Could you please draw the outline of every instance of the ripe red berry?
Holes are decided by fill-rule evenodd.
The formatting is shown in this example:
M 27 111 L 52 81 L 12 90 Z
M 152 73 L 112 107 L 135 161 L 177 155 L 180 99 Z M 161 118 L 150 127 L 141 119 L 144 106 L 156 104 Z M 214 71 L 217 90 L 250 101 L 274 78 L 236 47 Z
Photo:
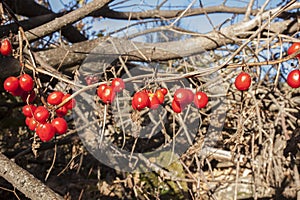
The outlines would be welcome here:
M 55 91 L 51 93 L 50 93 L 47 98 L 47 102 L 52 105 L 57 105 L 61 103 L 64 96 L 64 93 L 60 91 Z
M 141 110 L 149 106 L 150 105 L 150 101 L 147 93 L 142 91 L 138 92 L 136 92 L 133 97 L 132 100 L 132 105 L 133 109 L 137 110 Z
M 36 128 L 36 132 L 39 137 L 40 137 L 41 141 L 45 142 L 49 141 L 53 138 L 55 134 L 55 130 L 51 123 L 46 123 L 44 124 L 39 124 Z
M 54 128 L 56 133 L 61 134 L 67 133 L 66 132 L 68 128 L 68 126 L 66 120 L 62 118 L 58 117 L 58 118 L 53 119 L 51 123 Z
M 65 103 L 66 108 L 70 110 L 74 108 L 76 105 L 76 100 L 74 99 L 69 100 L 66 104 Z M 63 98 L 62 97 L 62 101 L 63 101 L 72 95 L 70 94 L 65 94 Z
M 160 89 L 163 94 L 166 95 L 168 92 L 169 91 L 165 88 L 162 88 Z
M 34 112 L 35 112 L 36 108 L 36 106 L 30 104 L 28 105 L 23 106 L 22 111 L 24 115 L 24 116 L 28 117 L 32 117 Z
M 176 90 L 174 94 L 174 101 L 178 102 L 180 105 L 184 105 L 183 107 L 188 104 L 192 102 L 194 97 L 194 96 L 193 92 L 189 89 L 184 88 L 180 88 Z
M 207 105 L 208 101 L 208 95 L 207 97 L 206 93 L 202 92 L 198 91 L 200 92 L 196 92 L 196 94 L 195 94 L 193 102 L 196 107 L 200 109 L 200 108 L 204 108 Z
M 102 99 L 102 95 L 105 88 L 106 88 L 107 84 L 103 84 L 105 83 L 101 84 L 100 84 L 97 89 L 97 94 L 100 99 Z
M 179 103 L 174 100 L 172 102 L 172 110 L 176 113 L 181 113 L 182 109 L 182 107 Z
M 26 117 L 25 122 L 26 125 L 29 126 L 29 124 L 31 117 Z
M 43 106 L 38 106 L 35 111 L 34 114 L 34 119 L 37 121 L 41 123 L 45 123 L 49 116 L 50 115 L 48 110 Z
M 1 44 L 0 53 L 5 56 L 7 56 L 11 54 L 12 50 L 12 46 L 9 40 L 7 39 L 3 40 L 2 39 Z
M 113 88 L 114 92 L 121 92 L 124 88 L 125 90 L 125 84 L 123 80 L 124 79 L 118 78 L 114 78 L 111 84 L 112 88 Z
M 68 110 L 65 104 L 64 106 L 62 106 L 59 108 L 55 110 L 57 116 L 59 117 L 63 117 L 67 114 Z
M 20 76 L 19 80 L 19 84 L 21 88 L 25 91 L 29 92 L 33 89 L 34 83 L 34 82 L 31 76 L 27 74 L 24 74 Z
M 165 95 L 164 94 L 161 90 L 160 88 L 159 90 L 157 90 L 155 91 L 155 95 L 158 99 L 159 103 L 162 104 L 164 103 L 164 99 Z
M 6 79 L 4 82 L 4 89 L 9 92 L 14 92 L 18 89 L 19 85 L 19 81 L 17 77 L 12 76 L 7 78 Z
M 248 90 L 251 84 L 251 78 L 249 74 L 245 72 L 242 72 L 236 77 L 235 82 L 235 86 L 238 90 L 243 91 Z
M 289 48 L 287 52 L 289 56 L 290 55 L 298 51 L 299 49 L 300 51 L 300 42 L 297 42 L 293 43 Z M 300 58 L 300 54 L 297 54 L 296 56 L 299 60 Z
M 35 130 L 37 125 L 38 125 L 38 123 L 32 116 L 30 119 L 29 117 L 28 124 L 27 125 L 30 130 L 34 131 Z M 26 120 L 28 118 L 27 116 Z
M 154 110 L 158 108 L 161 103 L 160 102 L 157 96 L 153 93 L 149 93 L 148 95 L 149 99 L 150 102 L 148 106 L 149 108 Z
M 112 103 L 115 97 L 115 92 L 114 92 L 112 87 L 110 86 L 106 86 L 103 91 L 102 94 L 102 98 L 101 98 L 104 103 L 108 104 Z
M 23 91 L 21 87 L 20 86 L 14 91 L 9 93 L 12 94 L 14 96 L 21 96 L 22 98 L 22 95 L 25 95 L 23 94 L 27 92 Z
M 298 69 L 296 69 L 292 71 L 288 74 L 287 78 L 287 82 L 289 86 L 293 88 L 297 88 L 300 87 L 300 70 Z

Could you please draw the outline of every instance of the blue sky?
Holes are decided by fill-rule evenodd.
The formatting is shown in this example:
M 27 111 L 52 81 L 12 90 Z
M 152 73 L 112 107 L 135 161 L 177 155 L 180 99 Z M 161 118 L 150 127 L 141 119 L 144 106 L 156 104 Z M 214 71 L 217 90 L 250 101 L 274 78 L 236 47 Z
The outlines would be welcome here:
M 160 5 L 161 0 L 134 0 L 126 1 L 118 0 L 112 3 L 117 5 L 112 7 L 117 10 L 124 11 L 141 11 L 149 9 L 154 9 L 159 3 Z M 196 16 L 192 17 L 185 18 L 181 20 L 181 24 L 187 29 L 197 32 L 202 33 L 210 32 L 213 28 L 209 22 L 206 16 Z M 101 19 L 95 22 L 92 30 L 104 30 L 110 32 L 136 22 L 133 21 L 121 20 Z M 177 0 L 173 0 L 167 2 L 161 9 L 169 9 L 170 7 L 174 7 L 174 9 L 183 9 L 187 6 L 194 1 L 190 0 L 183 1 Z M 212 20 L 213 25 L 217 26 L 233 15 L 229 14 L 211 14 L 209 15 L 211 22 Z M 54 10 L 56 12 L 64 8 L 63 4 L 69 4 L 75 1 L 69 0 L 49 0 L 51 6 Z M 228 0 L 226 5 L 229 6 L 243 7 L 247 5 L 249 1 L 237 0 Z M 202 3 L 204 7 L 218 5 L 222 4 L 223 0 L 203 0 Z M 264 0 L 256 0 L 254 7 L 258 7 L 264 3 Z M 270 2 L 269 7 L 275 7 L 278 0 Z M 128 30 L 130 33 L 140 31 L 139 29 L 133 28 L 134 29 Z M 193 7 L 199 7 L 199 1 L 197 0 L 193 5 Z M 119 5 L 118 2 L 123 2 Z

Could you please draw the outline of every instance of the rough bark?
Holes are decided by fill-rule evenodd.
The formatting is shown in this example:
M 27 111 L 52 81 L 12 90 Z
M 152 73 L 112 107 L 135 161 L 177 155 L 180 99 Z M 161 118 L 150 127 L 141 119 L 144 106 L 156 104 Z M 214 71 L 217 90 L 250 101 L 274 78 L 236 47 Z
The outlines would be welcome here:
M 7 157 L 0 153 L 0 161 L 1 165 L 0 170 L 0 175 L 9 182 L 16 188 L 28 197 L 34 200 L 63 200 L 63 198 L 48 187 L 39 180 L 37 179 L 31 174 L 7 158 Z

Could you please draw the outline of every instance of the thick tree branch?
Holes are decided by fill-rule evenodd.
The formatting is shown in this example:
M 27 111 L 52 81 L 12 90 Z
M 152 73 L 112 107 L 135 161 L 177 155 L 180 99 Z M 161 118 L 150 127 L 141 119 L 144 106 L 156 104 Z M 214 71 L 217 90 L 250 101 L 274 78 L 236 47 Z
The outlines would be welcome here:
M 13 23 L 0 28 L 0 37 L 7 36 L 10 31 L 14 33 L 18 32 L 18 26 L 21 25 L 25 31 L 34 28 L 52 20 L 56 17 L 61 17 L 64 13 L 55 14 L 50 10 L 39 4 L 38 4 L 33 0 L 13 0 L 5 2 L 7 3 L 7 4 L 15 14 L 21 15 L 26 17 L 33 18 L 20 23 L 20 24 Z M 62 28 L 62 35 L 70 42 L 74 43 L 84 41 L 88 39 L 84 36 L 84 35 L 80 33 L 81 32 L 71 25 Z
M 100 56 L 118 54 L 131 55 L 126 59 L 139 60 L 145 60 L 152 61 L 173 59 L 196 54 L 201 52 L 214 49 L 229 44 L 233 44 L 249 37 L 250 32 L 258 26 L 258 22 L 254 19 L 247 22 L 242 22 L 222 29 L 218 32 L 211 32 L 198 37 L 189 38 L 183 41 L 178 41 L 158 43 L 147 43 L 135 42 L 124 39 L 110 38 L 101 38 L 94 40 L 75 44 L 70 46 L 38 52 L 39 55 L 52 66 L 58 66 L 61 62 L 66 54 L 68 53 L 67 59 L 64 60 L 63 66 L 67 67 L 80 64 L 92 50 L 101 44 L 102 45 L 97 52 Z M 297 21 L 293 20 L 287 20 L 285 21 L 272 23 L 268 28 L 271 33 L 278 34 L 284 33 L 287 34 L 294 34 L 298 29 Z
M 109 0 L 95 0 L 90 3 L 89 3 L 82 7 L 54 20 L 50 22 L 38 27 L 26 32 L 26 36 L 29 41 L 31 41 L 40 38 L 58 30 L 83 18 L 88 15 L 94 11 L 99 9 L 103 7 L 105 5 L 111 1 Z
M 2 154 L 0 152 L 0 161 L 1 165 L 0 170 L 0 175 L 29 198 L 33 199 L 34 200 L 63 200 L 63 197 L 62 197 L 54 192 L 48 187 L 40 181 L 37 179 L 31 174 L 17 165 Z

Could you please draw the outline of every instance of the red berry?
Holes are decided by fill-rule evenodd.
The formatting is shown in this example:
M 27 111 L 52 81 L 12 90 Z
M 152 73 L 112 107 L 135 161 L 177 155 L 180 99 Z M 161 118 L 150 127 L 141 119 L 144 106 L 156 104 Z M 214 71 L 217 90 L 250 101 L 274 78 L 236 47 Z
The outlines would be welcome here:
M 112 103 L 115 97 L 115 92 L 114 92 L 112 87 L 110 86 L 106 86 L 103 91 L 102 94 L 102 101 L 107 104 Z
M 160 89 L 163 94 L 166 95 L 168 92 L 169 91 L 165 88 L 162 88 Z
M 160 102 L 157 96 L 153 93 L 149 93 L 148 95 L 149 99 L 150 102 L 148 106 L 149 108 L 154 110 L 158 108 L 161 103 Z
M 97 94 L 100 99 L 102 99 L 102 95 L 105 88 L 106 88 L 107 84 L 103 84 L 105 83 L 101 84 L 100 84 L 97 89 Z
M 62 106 L 59 108 L 55 110 L 57 111 L 55 111 L 58 117 L 62 117 L 66 115 L 68 111 L 67 107 L 66 106 L 66 105 Z
M 114 78 L 111 84 L 111 85 L 113 88 L 114 92 L 121 92 L 124 88 L 125 90 L 125 84 L 123 80 L 124 79 L 118 78 Z
M 36 127 L 36 132 L 37 134 L 43 142 L 45 142 L 49 141 L 53 138 L 55 134 L 55 130 L 51 123 L 44 123 L 46 124 L 41 124 Z
M 193 102 L 196 107 L 200 109 L 200 108 L 204 108 L 207 105 L 208 101 L 208 95 L 207 97 L 206 93 L 202 92 L 198 91 L 200 92 L 196 92 L 196 94 L 195 94 Z
M 293 88 L 297 88 L 300 87 L 300 70 L 298 69 L 296 69 L 292 71 L 288 74 L 287 81 L 288 85 Z
M 29 124 L 31 117 L 26 117 L 25 122 L 26 125 L 29 126 Z
M 5 56 L 7 56 L 11 54 L 12 50 L 12 46 L 9 40 L 7 39 L 3 40 L 2 39 L 1 44 L 0 53 Z
M 49 116 L 50 115 L 48 110 L 43 106 L 38 106 L 35 111 L 34 114 L 34 119 L 37 121 L 41 123 L 45 123 Z
M 53 119 L 51 123 L 54 128 L 56 132 L 56 133 L 61 134 L 67 133 L 66 132 L 68 128 L 68 126 L 66 120 L 62 118 L 58 117 L 58 118 Z
M 23 96 L 26 92 L 22 90 L 23 89 L 19 86 L 15 91 L 9 93 L 12 94 L 14 96 L 21 96 L 22 98 L 22 94 Z
M 21 95 L 21 97 L 24 102 L 31 103 L 35 100 L 36 96 L 35 92 L 33 89 L 30 93 L 26 92 L 25 92 L 22 90 L 23 91 Z
M 180 113 L 182 111 L 182 107 L 179 103 L 174 100 L 172 102 L 172 110 L 176 113 Z
M 132 100 L 132 105 L 133 109 L 137 110 L 141 110 L 145 108 L 150 105 L 150 101 L 147 93 L 142 91 L 135 93 Z
M 65 103 L 66 108 L 70 110 L 74 108 L 76 105 L 76 100 L 74 99 L 69 100 L 66 104 Z M 65 94 L 63 98 L 62 97 L 62 101 L 63 101 L 72 95 L 70 94 Z
M 24 74 L 20 76 L 19 80 L 19 84 L 21 88 L 25 91 L 29 92 L 33 89 L 34 83 L 34 82 L 31 76 L 27 74 Z
M 189 89 L 184 88 L 180 88 L 176 90 L 174 94 L 174 101 L 178 102 L 180 105 L 184 105 L 183 107 L 188 104 L 192 102 L 194 97 L 194 96 L 193 92 Z
M 34 112 L 35 112 L 36 108 L 36 106 L 29 104 L 31 105 L 27 105 L 23 106 L 22 111 L 24 115 L 24 116 L 28 117 L 32 117 Z
M 35 130 L 37 125 L 38 125 L 38 123 L 32 116 L 30 119 L 29 117 L 28 124 L 29 125 L 27 125 L 30 130 L 34 131 Z M 28 118 L 27 116 L 26 120 Z
M 7 78 L 6 79 L 4 82 L 4 89 L 9 92 L 14 92 L 18 89 L 19 85 L 19 81 L 17 77 L 12 76 Z
M 47 98 L 47 102 L 52 105 L 57 105 L 61 103 L 64 96 L 64 93 L 60 91 L 55 91 L 51 93 L 50 93 Z
M 289 48 L 287 52 L 289 56 L 290 55 L 298 51 L 299 49 L 300 51 L 300 42 L 297 42 L 293 43 Z M 300 59 L 300 54 L 297 54 L 296 57 Z
M 235 85 L 238 90 L 243 91 L 248 90 L 251 84 L 251 78 L 249 74 L 245 72 L 241 72 L 236 78 L 235 81 Z
M 159 103 L 162 104 L 164 103 L 164 98 L 165 96 L 163 92 L 159 89 L 160 90 L 156 90 L 155 95 L 158 99 Z

